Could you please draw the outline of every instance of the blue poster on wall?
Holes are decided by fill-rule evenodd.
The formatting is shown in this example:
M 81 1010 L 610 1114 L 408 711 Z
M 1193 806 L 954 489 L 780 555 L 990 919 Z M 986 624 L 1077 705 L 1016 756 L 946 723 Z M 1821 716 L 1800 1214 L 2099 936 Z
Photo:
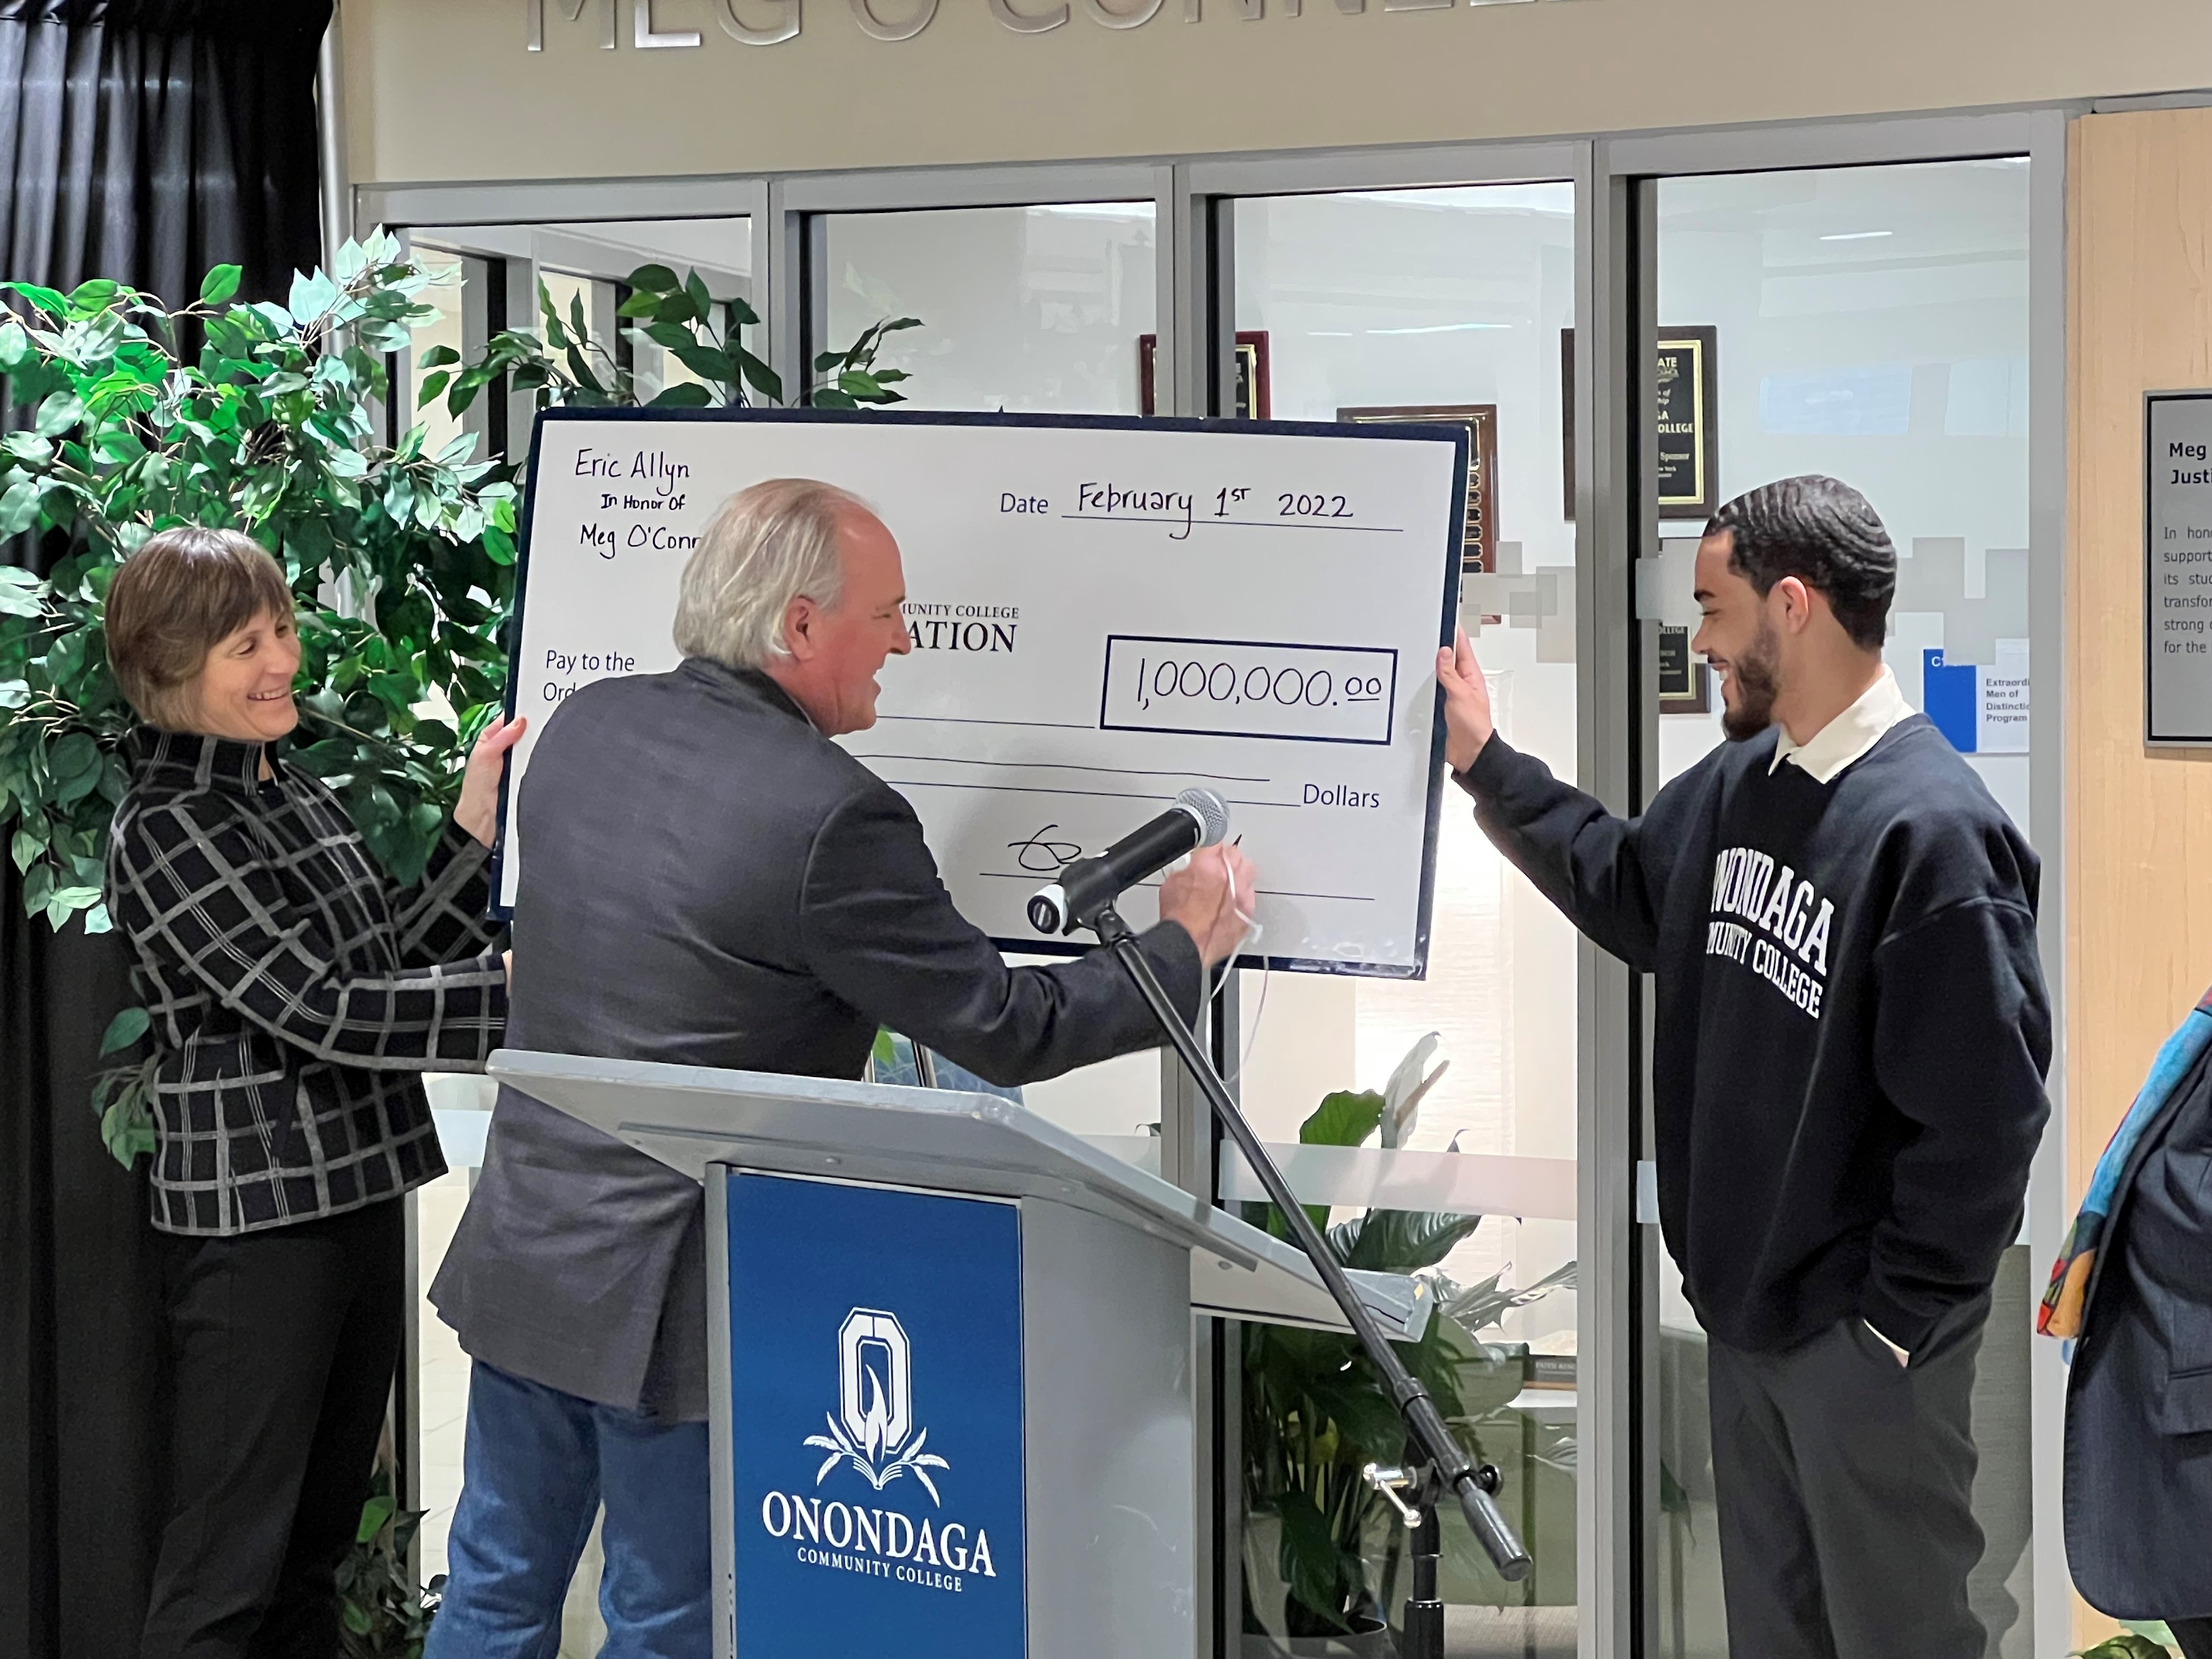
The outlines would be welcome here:
M 738 1659 L 783 1659 L 793 1655 L 902 1655 L 903 1659 L 1018 1659 L 1027 1652 L 1019 1212 L 1013 1204 L 768 1176 L 732 1174 L 727 1183 L 736 1644 Z

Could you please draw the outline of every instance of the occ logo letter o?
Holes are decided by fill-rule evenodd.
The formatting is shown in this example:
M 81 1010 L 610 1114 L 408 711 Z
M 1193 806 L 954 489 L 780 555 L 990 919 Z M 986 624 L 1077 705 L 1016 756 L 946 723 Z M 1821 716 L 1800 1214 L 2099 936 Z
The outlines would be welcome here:
M 843 1426 L 857 1445 L 895 1454 L 912 1431 L 911 1360 L 909 1340 L 895 1316 L 886 1311 L 856 1308 L 848 1314 L 839 1332 L 840 1416 Z

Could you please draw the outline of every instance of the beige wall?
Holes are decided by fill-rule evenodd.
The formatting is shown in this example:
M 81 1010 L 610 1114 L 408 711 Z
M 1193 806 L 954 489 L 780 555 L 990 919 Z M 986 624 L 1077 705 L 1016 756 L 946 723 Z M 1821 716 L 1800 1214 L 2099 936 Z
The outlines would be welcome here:
M 2212 757 L 2143 747 L 2142 392 L 2212 385 L 2212 110 L 2097 116 L 2075 125 L 2069 181 L 2071 460 L 2067 616 L 2069 781 L 2066 851 L 2069 1200 L 2077 1196 L 2162 1040 L 2212 980 Z M 2113 1628 L 2084 1610 L 2075 1632 L 2085 1642 Z
M 1075 0 L 1072 21 L 1048 35 L 1018 36 L 994 20 L 984 0 L 947 0 L 921 36 L 895 45 L 864 37 L 844 0 L 805 0 L 802 34 L 773 48 L 739 46 L 714 23 L 723 0 L 653 0 L 655 27 L 702 31 L 698 49 L 639 51 L 630 44 L 634 0 L 616 0 L 618 49 L 599 49 L 600 0 L 586 0 L 580 21 L 565 21 L 572 0 L 544 0 L 546 51 L 525 51 L 525 0 L 343 0 L 352 174 L 357 182 L 684 174 L 1431 142 L 1956 107 L 2147 92 L 2212 83 L 2212 37 L 2197 0 L 1863 0 L 1814 6 L 1799 0 L 1565 0 L 1423 11 L 1342 15 L 1336 0 L 1304 0 L 1304 15 L 1242 19 L 1236 0 L 1204 0 L 1201 22 L 1184 22 L 1185 0 L 1170 0 L 1141 28 L 1107 30 Z M 763 0 L 731 0 L 755 24 L 776 15 Z M 913 0 L 874 0 L 885 18 L 910 16 Z M 1049 0 L 1014 0 L 1022 12 L 1044 11 Z

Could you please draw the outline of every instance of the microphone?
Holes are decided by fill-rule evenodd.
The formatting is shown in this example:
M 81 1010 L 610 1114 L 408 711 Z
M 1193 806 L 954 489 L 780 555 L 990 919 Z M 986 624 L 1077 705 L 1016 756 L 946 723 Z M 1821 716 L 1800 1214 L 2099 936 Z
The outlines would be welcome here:
M 1202 787 L 1182 790 L 1170 808 L 1108 848 L 1103 854 L 1068 863 L 1054 883 L 1038 890 L 1027 903 L 1028 918 L 1039 933 L 1066 934 L 1089 924 L 1121 893 L 1189 852 L 1219 843 L 1228 830 L 1229 808 L 1218 793 Z

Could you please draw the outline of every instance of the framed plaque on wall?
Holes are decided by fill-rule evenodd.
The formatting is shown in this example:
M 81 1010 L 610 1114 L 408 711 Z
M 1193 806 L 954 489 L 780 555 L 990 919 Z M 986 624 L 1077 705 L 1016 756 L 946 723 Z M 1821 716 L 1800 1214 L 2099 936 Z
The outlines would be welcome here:
M 1233 418 L 1264 420 L 1272 418 L 1268 333 L 1265 331 L 1239 331 L 1235 337 L 1236 381 L 1233 403 Z M 1147 333 L 1139 336 L 1139 414 L 1147 417 L 1156 414 L 1156 372 L 1157 334 Z
M 1353 423 L 1417 423 L 1463 426 L 1469 433 L 1469 458 L 1462 563 L 1463 574 L 1493 573 L 1497 570 L 1495 469 L 1497 406 L 1482 404 L 1340 407 L 1337 411 L 1338 421 Z
M 1692 655 L 1690 648 L 1691 629 L 1686 626 L 1662 626 L 1659 630 L 1658 671 L 1659 712 L 1662 714 L 1705 714 L 1711 713 L 1711 669 L 1706 663 Z
M 1717 481 L 1719 454 L 1717 329 L 1705 325 L 1661 328 L 1655 374 L 1656 447 L 1658 471 L 1658 517 L 1662 520 L 1705 520 L 1720 506 Z M 1574 424 L 1574 330 L 1561 331 L 1564 511 L 1569 521 L 1575 517 Z

